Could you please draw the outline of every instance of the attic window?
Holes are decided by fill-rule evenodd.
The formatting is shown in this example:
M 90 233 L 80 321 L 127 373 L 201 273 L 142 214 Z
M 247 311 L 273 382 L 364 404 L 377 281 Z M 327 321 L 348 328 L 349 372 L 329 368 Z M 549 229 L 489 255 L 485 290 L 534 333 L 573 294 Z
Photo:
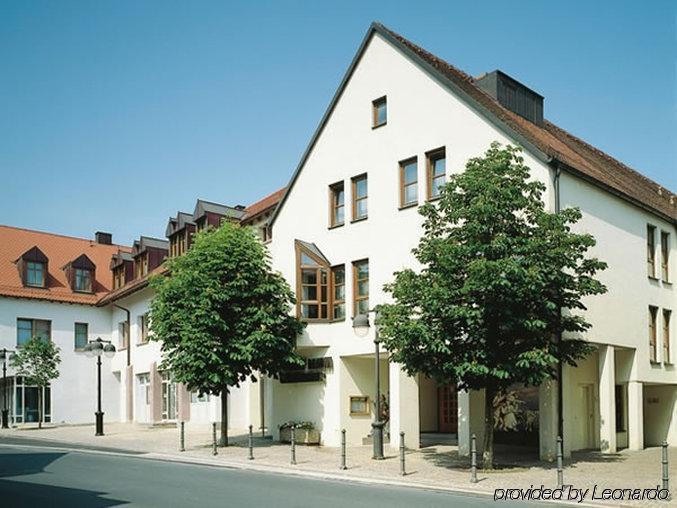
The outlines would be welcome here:
M 25 286 L 43 288 L 47 287 L 48 259 L 39 248 L 35 246 L 24 253 L 16 262 L 22 282 Z
M 92 271 L 88 269 L 82 268 L 75 268 L 74 275 L 74 283 L 73 290 L 81 292 L 92 292 Z
M 372 102 L 372 128 L 376 128 L 385 125 L 387 122 L 387 100 L 386 96 L 384 96 L 378 99 L 377 99 Z
M 25 265 L 25 285 L 33 287 L 45 287 L 45 273 L 46 271 L 45 267 L 45 263 L 32 261 L 28 261 Z

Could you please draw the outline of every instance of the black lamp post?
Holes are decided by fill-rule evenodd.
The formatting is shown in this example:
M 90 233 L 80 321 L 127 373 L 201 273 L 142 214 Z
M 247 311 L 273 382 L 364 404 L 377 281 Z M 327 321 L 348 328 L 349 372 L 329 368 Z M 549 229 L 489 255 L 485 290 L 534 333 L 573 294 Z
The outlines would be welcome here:
M 1 419 L 1 425 L 3 429 L 9 428 L 8 391 L 7 380 L 6 372 L 7 366 L 7 361 L 11 359 L 14 352 L 5 348 L 0 351 L 0 357 L 3 361 L 3 400 L 4 400 Z
M 97 356 L 97 412 L 95 412 L 95 419 L 96 425 L 95 436 L 104 436 L 103 427 L 103 416 L 101 400 L 101 364 L 102 366 L 101 357 L 103 353 L 109 358 L 114 356 L 116 350 L 114 345 L 110 341 L 102 340 L 100 337 L 93 341 L 89 341 L 85 348 L 86 355 L 90 357 Z
M 376 390 L 375 411 L 374 420 L 372 424 L 373 454 L 373 460 L 384 460 L 383 430 L 385 423 L 381 419 L 381 408 L 380 404 L 381 400 L 380 379 L 380 345 L 378 321 L 378 309 L 367 311 L 375 313 L 375 332 L 374 336 L 375 354 L 375 372 Z M 368 333 L 370 325 L 368 314 L 358 314 L 353 319 L 353 327 L 357 336 L 361 337 L 365 337 Z

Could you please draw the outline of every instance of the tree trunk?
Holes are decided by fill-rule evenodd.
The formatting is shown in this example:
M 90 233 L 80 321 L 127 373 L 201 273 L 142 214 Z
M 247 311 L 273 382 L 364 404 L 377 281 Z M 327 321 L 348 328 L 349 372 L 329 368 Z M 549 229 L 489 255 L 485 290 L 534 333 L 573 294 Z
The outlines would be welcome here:
M 42 409 L 42 393 L 43 389 L 42 387 L 38 387 L 38 429 L 42 429 L 43 410 Z
M 485 470 L 489 470 L 493 469 L 494 463 L 494 408 L 493 401 L 497 392 L 497 390 L 493 387 L 487 387 L 485 390 L 485 417 L 484 421 L 485 425 L 483 460 L 483 466 Z
M 219 444 L 224 447 L 228 447 L 228 391 L 225 387 L 221 394 L 221 430 Z

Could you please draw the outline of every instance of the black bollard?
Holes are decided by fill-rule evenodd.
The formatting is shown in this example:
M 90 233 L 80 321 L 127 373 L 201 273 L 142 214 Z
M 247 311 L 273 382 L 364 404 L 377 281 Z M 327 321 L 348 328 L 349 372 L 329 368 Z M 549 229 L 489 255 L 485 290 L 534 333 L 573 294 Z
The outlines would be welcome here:
M 253 450 L 253 427 L 250 423 L 249 428 L 248 445 L 249 449 L 249 453 L 248 460 L 252 460 L 254 459 Z
M 477 458 L 476 439 L 476 435 L 472 433 L 471 440 L 471 483 L 477 483 Z
M 562 441 L 562 437 L 558 435 L 557 440 L 557 486 L 562 487 L 564 483 L 563 476 L 563 456 Z
M 402 430 L 400 433 L 400 445 L 399 449 L 400 453 L 400 473 L 403 477 L 404 476 L 406 475 L 405 464 L 405 434 Z
M 185 450 L 185 422 L 181 420 L 180 425 L 180 452 L 184 452 Z
M 291 461 L 290 461 L 292 465 L 296 465 L 296 452 L 295 445 L 296 447 L 295 436 L 295 427 L 294 424 L 291 428 Z
M 341 463 L 340 468 L 341 470 L 345 470 L 347 469 L 346 462 L 346 430 L 342 428 L 341 433 Z
M 668 445 L 666 441 L 663 441 L 662 446 L 662 488 L 669 492 L 669 479 L 668 458 Z
M 217 447 L 217 437 L 216 422 L 212 423 L 213 445 L 212 455 L 216 455 L 218 454 Z

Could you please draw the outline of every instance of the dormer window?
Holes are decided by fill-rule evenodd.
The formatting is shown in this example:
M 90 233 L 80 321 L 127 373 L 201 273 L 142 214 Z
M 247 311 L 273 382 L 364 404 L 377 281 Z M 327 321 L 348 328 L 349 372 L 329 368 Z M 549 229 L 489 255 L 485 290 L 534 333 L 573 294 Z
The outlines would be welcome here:
M 45 274 L 46 270 L 45 267 L 45 263 L 39 262 L 34 262 L 30 261 L 26 263 L 25 268 L 26 275 L 25 284 L 32 287 L 45 287 Z
M 139 278 L 143 277 L 148 274 L 148 257 L 147 252 L 141 255 L 136 257 L 135 262 L 135 278 Z
M 48 264 L 48 259 L 39 248 L 35 246 L 24 253 L 16 262 L 23 285 L 27 287 L 43 288 L 47 288 Z
M 92 292 L 92 277 L 91 270 L 79 268 L 76 268 L 74 275 L 74 291 L 85 292 Z

